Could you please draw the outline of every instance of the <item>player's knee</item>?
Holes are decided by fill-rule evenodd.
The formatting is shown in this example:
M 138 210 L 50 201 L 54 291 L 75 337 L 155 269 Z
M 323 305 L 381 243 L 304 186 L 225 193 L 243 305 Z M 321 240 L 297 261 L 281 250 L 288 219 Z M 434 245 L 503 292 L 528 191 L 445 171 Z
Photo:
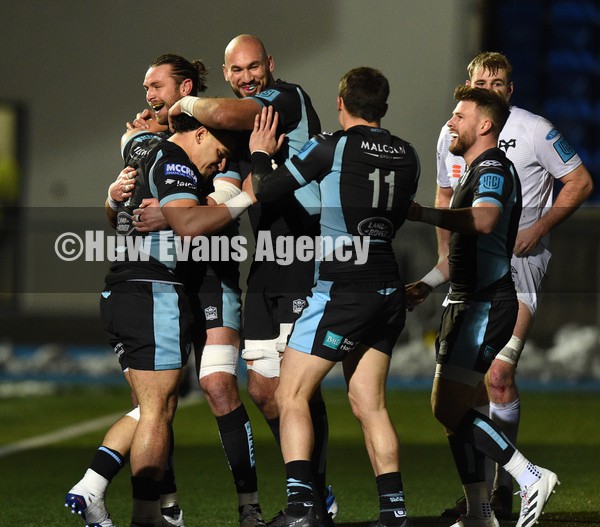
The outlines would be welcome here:
M 280 371 L 280 367 L 281 355 L 277 348 L 278 342 L 277 339 L 258 341 L 246 340 L 245 347 L 242 353 L 242 358 L 246 361 L 247 369 L 267 378 L 275 378 L 279 377 Z
M 199 375 L 200 380 L 209 375 L 222 372 L 233 376 L 237 376 L 238 358 L 238 348 L 231 345 L 206 345 L 202 352 Z

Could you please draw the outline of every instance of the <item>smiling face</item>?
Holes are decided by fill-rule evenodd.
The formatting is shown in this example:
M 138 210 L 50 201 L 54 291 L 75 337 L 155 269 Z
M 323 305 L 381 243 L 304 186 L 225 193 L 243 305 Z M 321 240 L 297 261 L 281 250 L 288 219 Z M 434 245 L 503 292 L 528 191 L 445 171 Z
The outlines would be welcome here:
M 160 125 L 168 125 L 168 111 L 171 106 L 185 95 L 183 83 L 178 83 L 176 78 L 172 74 L 172 66 L 168 64 L 158 66 L 149 68 L 144 79 L 143 85 L 146 92 L 146 99 L 148 103 L 155 112 L 156 120 Z
M 250 36 L 240 36 L 233 40 L 228 46 L 225 52 L 225 62 L 223 69 L 225 79 L 230 85 L 236 96 L 241 98 L 256 95 L 268 88 L 273 81 L 272 73 L 274 68 L 274 63 L 272 57 L 267 55 L 261 42 L 257 39 Z
M 471 101 L 460 101 L 453 112 L 452 118 L 447 122 L 450 132 L 451 142 L 449 148 L 451 153 L 458 156 L 464 156 L 476 141 L 477 136 L 476 131 L 480 120 L 481 114 L 475 102 Z

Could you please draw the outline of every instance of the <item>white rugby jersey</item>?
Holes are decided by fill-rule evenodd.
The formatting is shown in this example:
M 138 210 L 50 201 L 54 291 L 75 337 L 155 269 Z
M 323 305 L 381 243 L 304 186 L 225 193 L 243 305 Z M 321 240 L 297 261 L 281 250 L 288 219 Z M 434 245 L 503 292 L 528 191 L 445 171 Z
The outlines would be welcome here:
M 559 179 L 571 172 L 583 162 L 558 130 L 545 118 L 511 105 L 510 115 L 499 137 L 498 145 L 514 164 L 521 182 L 523 207 L 519 229 L 527 228 L 544 214 L 544 209 L 552 206 L 552 194 L 554 178 Z M 465 160 L 461 157 L 452 155 L 449 151 L 450 138 L 448 126 L 446 124 L 441 130 L 437 145 L 437 186 L 455 188 L 460 177 L 465 172 Z

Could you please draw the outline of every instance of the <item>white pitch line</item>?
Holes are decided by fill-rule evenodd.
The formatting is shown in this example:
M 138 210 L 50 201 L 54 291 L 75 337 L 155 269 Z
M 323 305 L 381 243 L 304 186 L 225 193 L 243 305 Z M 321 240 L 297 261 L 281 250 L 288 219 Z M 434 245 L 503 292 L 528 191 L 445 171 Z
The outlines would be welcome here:
M 91 420 L 61 429 L 53 432 L 22 440 L 0 447 L 0 457 L 4 457 L 16 453 L 46 446 L 55 443 L 69 439 L 104 428 L 107 428 L 124 415 L 124 413 L 117 413 Z M 194 405 L 204 400 L 200 397 L 189 397 L 180 402 L 178 408 Z

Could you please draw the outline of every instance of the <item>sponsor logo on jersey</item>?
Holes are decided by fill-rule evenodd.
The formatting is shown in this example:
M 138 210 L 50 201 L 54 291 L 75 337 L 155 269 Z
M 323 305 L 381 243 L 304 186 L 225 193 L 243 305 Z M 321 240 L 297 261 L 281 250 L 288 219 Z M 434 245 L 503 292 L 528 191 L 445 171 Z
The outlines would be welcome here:
M 116 222 L 116 231 L 118 235 L 126 236 L 130 234 L 134 231 L 134 227 L 132 224 L 132 215 L 125 211 L 119 211 L 117 215 Z
M 294 314 L 300 314 L 303 310 L 306 305 L 306 301 L 303 299 L 294 299 L 292 303 L 292 309 Z
M 452 167 L 452 173 L 451 177 L 454 178 L 459 179 L 462 173 L 462 166 L 459 164 L 453 164 Z
M 401 146 L 396 146 L 378 143 L 367 141 L 362 141 L 361 148 L 369 152 L 374 152 L 388 154 L 405 155 L 405 148 Z
M 218 317 L 218 311 L 217 307 L 213 306 L 209 306 L 204 309 L 205 317 L 206 321 L 212 320 L 216 320 Z
M 547 140 L 551 140 L 558 136 L 559 135 L 559 131 L 558 130 L 554 128 L 547 134 L 546 139 Z
M 504 150 L 506 154 L 511 146 L 512 148 L 516 148 L 516 139 L 512 138 L 514 139 L 507 140 L 503 140 L 503 139 L 499 140 L 498 145 L 499 148 Z
M 485 160 L 479 164 L 479 166 L 486 167 L 499 167 L 503 165 L 499 162 L 494 160 Z
M 566 163 L 575 156 L 576 152 L 565 139 L 564 137 L 560 137 L 558 140 L 553 143 L 553 147 L 560 157 L 562 161 Z
M 166 176 L 173 175 L 183 177 L 192 180 L 197 185 L 197 177 L 194 172 L 191 168 L 185 165 L 173 163 L 166 163 L 164 169 L 164 175 Z
M 361 221 L 358 226 L 358 232 L 362 235 L 377 238 L 390 239 L 393 237 L 394 229 L 393 223 L 389 219 L 378 217 L 371 217 L 373 218 L 368 218 Z
M 165 184 L 168 185 L 172 185 L 176 180 L 168 178 L 165 180 Z

